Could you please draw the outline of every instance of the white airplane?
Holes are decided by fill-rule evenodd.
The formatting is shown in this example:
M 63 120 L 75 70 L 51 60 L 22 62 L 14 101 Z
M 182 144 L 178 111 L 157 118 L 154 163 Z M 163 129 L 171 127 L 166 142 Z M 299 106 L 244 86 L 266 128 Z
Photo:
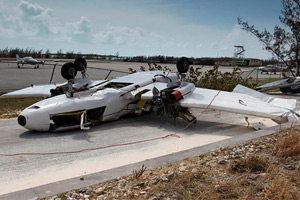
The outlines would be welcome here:
M 110 80 L 103 80 L 93 81 L 85 78 L 86 62 L 83 58 L 76 59 L 74 63 L 67 63 L 62 66 L 61 75 L 69 81 L 65 84 L 59 84 L 55 89 L 49 90 L 54 85 L 47 85 L 35 86 L 3 95 L 8 96 L 29 95 L 33 94 L 38 95 L 51 95 L 51 97 L 36 103 L 23 110 L 18 117 L 18 123 L 27 129 L 37 131 L 58 131 L 75 128 L 86 129 L 93 125 L 97 125 L 104 121 L 115 120 L 126 114 L 133 113 L 141 114 L 140 113 L 152 110 L 161 115 L 165 115 L 174 118 L 179 117 L 190 122 L 197 120 L 189 111 L 189 108 L 206 108 L 241 114 L 269 118 L 279 123 L 290 121 L 298 120 L 298 116 L 295 111 L 296 105 L 296 100 L 275 98 L 258 92 L 242 86 L 237 86 L 233 92 L 229 92 L 198 88 L 192 83 L 184 82 L 185 73 L 189 70 L 189 62 L 187 58 L 183 57 L 178 61 L 177 66 L 179 73 L 175 73 L 160 71 L 139 72 L 125 76 Z M 83 78 L 74 78 L 78 70 L 82 72 Z
M 33 57 L 26 57 L 20 58 L 20 57 L 17 53 L 16 55 L 16 61 L 7 61 L 1 60 L 0 62 L 5 63 L 17 63 L 17 67 L 20 68 L 20 63 L 23 67 L 25 64 L 34 65 L 34 66 L 35 69 L 40 67 L 39 66 L 40 64 L 44 66 L 45 65 L 56 65 L 57 63 L 58 62 L 52 63 L 45 63 L 45 61 L 41 60 L 34 59 Z
M 24 64 L 28 64 L 36 66 L 33 68 L 39 68 L 39 64 L 42 64 L 44 67 L 45 61 L 41 60 L 37 60 L 31 57 L 27 57 L 21 58 L 20 57 L 17 53 L 16 55 L 17 63 L 18 68 L 20 68 L 20 64 L 22 64 L 23 67 Z

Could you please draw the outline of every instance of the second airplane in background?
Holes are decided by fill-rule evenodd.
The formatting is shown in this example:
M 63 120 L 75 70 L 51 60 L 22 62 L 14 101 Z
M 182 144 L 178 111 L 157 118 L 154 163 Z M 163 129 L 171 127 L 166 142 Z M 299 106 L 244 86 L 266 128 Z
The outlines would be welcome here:
M 44 67 L 45 61 L 41 60 L 38 60 L 31 57 L 27 57 L 21 58 L 20 57 L 17 53 L 16 55 L 17 63 L 18 68 L 20 68 L 20 64 L 22 64 L 22 66 L 25 64 L 35 65 L 34 69 L 35 68 L 39 68 L 39 64 L 42 64 Z
M 26 64 L 30 65 L 34 65 L 35 70 L 36 69 L 40 67 L 39 66 L 40 64 L 44 66 L 45 65 L 56 65 L 57 63 L 58 62 L 47 63 L 46 64 L 44 60 L 39 60 L 35 59 L 32 57 L 26 57 L 20 58 L 20 57 L 17 53 L 16 56 L 16 61 L 2 60 L 0 60 L 1 63 L 17 63 L 17 67 L 20 68 L 24 66 Z M 20 65 L 21 63 L 21 67 Z

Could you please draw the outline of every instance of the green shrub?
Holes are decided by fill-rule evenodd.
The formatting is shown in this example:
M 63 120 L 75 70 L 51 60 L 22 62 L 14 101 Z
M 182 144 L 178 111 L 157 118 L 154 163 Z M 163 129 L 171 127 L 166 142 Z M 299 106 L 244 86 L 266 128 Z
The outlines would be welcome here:
M 206 88 L 211 89 L 226 91 L 232 91 L 236 85 L 240 84 L 250 88 L 254 88 L 256 87 L 256 83 L 251 83 L 251 78 L 248 78 L 244 79 L 240 76 L 241 70 L 240 68 L 235 67 L 232 72 L 224 72 L 224 73 L 219 70 L 219 66 L 217 62 L 212 69 L 203 72 L 202 69 L 204 67 L 200 67 L 194 68 L 196 67 L 191 66 L 187 74 L 186 75 L 186 81 L 194 83 L 196 87 Z M 140 68 L 141 71 L 153 71 L 157 70 L 166 71 L 172 71 L 171 69 L 166 66 L 164 67 L 160 67 L 162 66 L 155 64 L 157 63 L 153 63 L 154 66 L 151 65 L 151 63 L 148 63 L 148 70 L 146 70 L 146 68 L 142 66 Z M 136 71 L 131 68 L 129 68 L 130 73 L 135 73 Z

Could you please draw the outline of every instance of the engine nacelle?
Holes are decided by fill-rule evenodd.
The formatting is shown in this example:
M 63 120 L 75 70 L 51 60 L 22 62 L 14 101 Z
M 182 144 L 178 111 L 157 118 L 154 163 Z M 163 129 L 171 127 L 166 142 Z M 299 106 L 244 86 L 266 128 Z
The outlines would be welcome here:
M 178 102 L 180 100 L 185 96 L 191 93 L 195 90 L 195 85 L 191 83 L 183 82 L 181 85 L 181 87 L 172 92 L 168 97 L 168 101 L 174 103 Z

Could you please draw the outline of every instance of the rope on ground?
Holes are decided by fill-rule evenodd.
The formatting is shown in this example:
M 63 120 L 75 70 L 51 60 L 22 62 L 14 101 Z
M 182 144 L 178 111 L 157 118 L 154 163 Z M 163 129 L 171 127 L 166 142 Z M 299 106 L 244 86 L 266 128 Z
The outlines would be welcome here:
M 218 91 L 218 92 L 204 110 L 191 122 L 188 125 L 172 134 L 169 134 L 161 137 L 157 137 L 149 139 L 132 142 L 117 144 L 110 145 L 93 148 L 88 148 L 79 150 L 71 151 L 51 152 L 31 153 L 24 153 L 4 154 L 0 154 L 0 156 L 4 156 L 8 157 L 15 156 L 21 156 L 40 155 L 47 155 L 66 154 L 72 154 L 79 153 L 87 151 L 91 151 L 109 148 L 121 146 L 125 146 L 142 143 L 148 142 L 156 140 L 165 139 L 171 137 L 180 138 L 180 136 L 176 134 L 183 131 L 192 125 L 198 119 L 205 113 L 206 113 L 209 108 L 221 91 Z

